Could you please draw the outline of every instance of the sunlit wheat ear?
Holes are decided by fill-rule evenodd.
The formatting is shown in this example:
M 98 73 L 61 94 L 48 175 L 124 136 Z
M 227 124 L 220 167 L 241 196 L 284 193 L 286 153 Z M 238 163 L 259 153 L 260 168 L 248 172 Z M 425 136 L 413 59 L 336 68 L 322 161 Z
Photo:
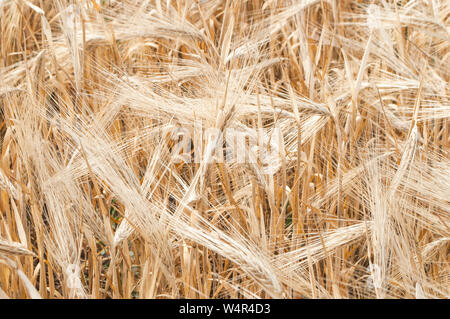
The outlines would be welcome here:
M 4 254 L 5 255 L 13 255 L 24 256 L 28 255 L 31 256 L 35 255 L 33 252 L 24 247 L 20 244 L 15 242 L 11 242 L 0 238 L 0 253 Z
M 134 231 L 133 227 L 127 220 L 123 220 L 125 221 L 122 221 L 119 227 L 116 231 L 114 235 L 114 246 L 116 246 L 121 242 L 129 237 Z

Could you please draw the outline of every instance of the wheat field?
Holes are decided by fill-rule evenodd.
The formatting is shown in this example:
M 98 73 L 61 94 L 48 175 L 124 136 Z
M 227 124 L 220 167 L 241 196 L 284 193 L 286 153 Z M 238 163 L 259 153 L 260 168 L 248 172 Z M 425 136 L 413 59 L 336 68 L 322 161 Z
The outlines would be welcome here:
M 450 160 L 449 156 L 450 2 L 445 0 L 289 0 L 0 0 L 0 298 L 413 298 L 450 298 Z

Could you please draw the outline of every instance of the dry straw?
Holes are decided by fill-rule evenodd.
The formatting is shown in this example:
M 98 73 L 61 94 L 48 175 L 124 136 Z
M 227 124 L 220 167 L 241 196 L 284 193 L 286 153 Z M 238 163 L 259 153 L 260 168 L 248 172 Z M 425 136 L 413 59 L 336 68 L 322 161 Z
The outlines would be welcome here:
M 149 0 L 103 1 L 83 0 L 0 0 L 0 298 L 449 298 L 450 188 L 449 135 L 450 3 L 444 0 L 422 1 L 249 0 L 171 1 Z M 247 161 L 228 160 L 227 154 L 239 155 Z M 234 132 L 243 138 L 238 144 L 227 132 Z

